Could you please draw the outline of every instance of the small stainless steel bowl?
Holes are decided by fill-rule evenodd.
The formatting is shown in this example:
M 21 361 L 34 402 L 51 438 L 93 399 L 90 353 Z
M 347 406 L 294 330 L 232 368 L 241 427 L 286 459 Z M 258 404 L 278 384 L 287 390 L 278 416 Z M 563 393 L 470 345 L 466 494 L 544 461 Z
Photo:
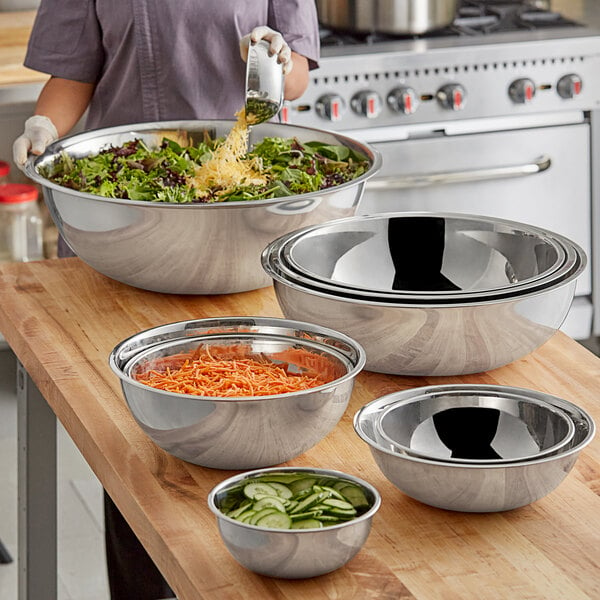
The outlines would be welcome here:
M 409 297 L 443 300 L 485 298 L 495 295 L 526 291 L 565 273 L 567 255 L 561 237 L 536 227 L 501 219 L 475 216 L 408 212 L 353 217 L 314 225 L 282 236 L 276 241 L 282 265 L 330 289 L 336 287 L 351 293 L 370 294 L 400 301 Z
M 370 532 L 373 517 L 380 507 L 381 499 L 379 492 L 369 483 L 352 475 L 328 469 L 288 467 L 253 471 L 234 476 L 220 483 L 208 495 L 208 505 L 216 517 L 221 537 L 232 556 L 244 567 L 259 574 L 278 578 L 295 579 L 315 577 L 338 569 L 355 556 L 364 544 Z M 220 509 L 220 504 L 228 489 L 256 476 L 272 472 L 283 473 L 299 472 L 324 477 L 342 478 L 361 487 L 370 503 L 370 508 L 358 517 L 343 523 L 318 529 L 271 529 L 243 523 L 225 515 Z
M 393 394 L 395 400 L 390 403 L 375 424 L 376 431 L 392 450 L 412 456 L 452 463 L 484 464 L 489 463 L 497 464 L 536 459 L 559 451 L 571 442 L 575 431 L 574 424 L 568 414 L 546 402 L 528 395 L 510 393 L 503 389 L 471 391 L 467 388 L 431 390 L 417 388 Z
M 348 404 L 356 376 L 365 364 L 365 351 L 349 337 L 327 328 L 284 319 L 256 317 L 228 317 L 177 322 L 152 328 L 132 336 L 119 343 L 110 354 L 109 363 L 114 373 L 119 377 L 126 402 L 132 414 L 144 432 L 159 446 L 176 457 L 195 464 L 220 469 L 247 469 L 276 465 L 296 457 L 316 444 L 328 434 L 340 420 Z M 296 355 L 298 350 L 310 353 L 311 369 L 325 369 L 336 378 L 331 382 L 302 391 L 273 395 L 234 397 L 211 397 L 168 392 L 140 383 L 135 377 L 136 373 L 167 356 L 197 348 L 201 344 L 208 348 L 234 345 L 253 355 L 258 354 L 276 362 L 287 362 L 293 370 L 305 371 L 305 364 Z
M 311 128 L 267 122 L 250 129 L 249 142 L 251 146 L 267 137 L 296 138 L 303 142 L 315 141 L 346 146 L 367 156 L 371 166 L 367 172 L 350 182 L 317 192 L 264 200 L 212 203 L 179 204 L 107 198 L 81 192 L 57 185 L 40 174 L 42 167 L 50 167 L 63 152 L 78 158 L 139 138 L 149 147 L 158 147 L 166 133 L 180 132 L 200 141 L 205 133 L 213 138 L 227 136 L 234 121 L 173 121 L 126 125 L 74 134 L 52 143 L 40 157 L 31 157 L 25 168 L 27 176 L 42 186 L 45 200 L 52 218 L 62 236 L 77 255 L 95 270 L 111 278 L 135 287 L 165 293 L 188 294 L 222 294 L 240 292 L 268 286 L 271 281 L 261 268 L 260 255 L 265 246 L 277 236 L 310 224 L 353 215 L 363 192 L 366 181 L 381 168 L 381 155 L 369 146 L 342 135 Z
M 467 392 L 489 391 L 503 393 L 511 392 L 541 400 L 564 411 L 574 421 L 575 433 L 571 442 L 555 454 L 527 461 L 520 461 L 503 464 L 456 464 L 424 459 L 395 452 L 382 444 L 376 430 L 376 423 L 381 414 L 395 399 L 394 395 L 381 397 L 362 407 L 354 416 L 354 429 L 361 439 L 366 442 L 377 465 L 384 475 L 403 493 L 423 503 L 443 509 L 466 512 L 493 512 L 511 510 L 531 503 L 549 494 L 560 484 L 572 469 L 580 453 L 593 439 L 595 432 L 595 425 L 590 415 L 572 402 L 537 391 L 513 387 L 458 384 L 445 386 L 430 386 L 421 388 L 422 393 L 461 389 Z

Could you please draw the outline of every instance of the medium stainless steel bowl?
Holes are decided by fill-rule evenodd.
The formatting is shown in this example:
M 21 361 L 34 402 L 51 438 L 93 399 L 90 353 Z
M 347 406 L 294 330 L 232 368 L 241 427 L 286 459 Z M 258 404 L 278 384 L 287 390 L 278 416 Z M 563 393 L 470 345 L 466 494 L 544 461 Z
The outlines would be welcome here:
M 228 550 L 241 565 L 257 573 L 273 577 L 292 579 L 315 577 L 338 569 L 355 556 L 364 544 L 370 532 L 373 517 L 380 507 L 381 499 L 379 492 L 368 482 L 348 474 L 328 469 L 289 467 L 251 471 L 229 478 L 213 488 L 208 497 L 208 506 L 216 516 L 220 534 Z M 361 487 L 370 503 L 370 507 L 363 515 L 346 522 L 318 529 L 270 529 L 237 521 L 221 512 L 220 505 L 228 489 L 256 476 L 274 472 L 279 473 L 297 473 L 314 474 L 319 477 L 332 477 L 344 479 Z
M 395 398 L 381 414 L 375 425 L 376 431 L 381 437 L 381 442 L 393 451 L 417 457 L 449 463 L 474 464 L 496 464 L 530 460 L 558 452 L 572 441 L 575 430 L 573 421 L 564 411 L 530 395 L 510 393 L 503 389 L 487 390 L 478 389 L 474 391 L 460 387 L 454 390 L 442 388 L 436 390 L 416 388 L 398 393 Z
M 334 289 L 393 300 L 413 298 L 445 300 L 483 298 L 528 290 L 563 274 L 572 264 L 573 256 L 567 256 L 566 238 L 536 227 L 506 220 L 487 217 L 408 212 L 354 217 L 313 225 L 285 235 L 271 243 L 278 248 L 278 256 L 282 266 L 313 280 L 316 287 L 325 284 L 328 291 Z
M 424 376 L 459 375 L 491 370 L 523 357 L 543 344 L 558 330 L 569 310 L 575 293 L 576 280 L 586 267 L 587 257 L 581 248 L 567 239 L 566 246 L 576 256 L 570 268 L 560 279 L 522 293 L 481 299 L 455 301 L 406 301 L 395 302 L 356 296 L 313 288 L 294 279 L 280 268 L 274 252 L 268 247 L 262 255 L 263 267 L 272 278 L 279 305 L 286 317 L 330 326 L 356 339 L 365 349 L 367 354 L 366 369 L 389 374 Z
M 40 157 L 30 159 L 25 168 L 26 175 L 43 187 L 45 201 L 58 230 L 75 253 L 94 269 L 107 276 L 132 286 L 157 292 L 187 294 L 219 294 L 239 292 L 269 286 L 270 280 L 261 268 L 260 255 L 265 246 L 276 237 L 300 227 L 354 214 L 366 182 L 381 166 L 381 154 L 367 145 L 336 133 L 298 126 L 268 123 L 251 128 L 250 145 L 268 137 L 280 137 L 345 145 L 367 156 L 372 166 L 365 174 L 346 184 L 314 193 L 258 201 L 203 204 L 176 204 L 106 198 L 80 192 L 56 185 L 40 175 L 40 168 L 50 166 L 62 152 L 79 158 L 139 138 L 152 148 L 161 143 L 164 132 L 185 131 L 194 139 L 201 139 L 205 132 L 214 138 L 227 135 L 234 121 L 171 121 L 128 125 L 91 131 L 66 137 L 50 145 Z
M 109 355 L 109 363 L 114 373 L 119 377 L 126 402 L 132 414 L 144 432 L 159 446 L 176 457 L 201 466 L 223 469 L 248 469 L 276 465 L 296 457 L 323 439 L 338 423 L 348 404 L 356 376 L 364 366 L 365 358 L 364 350 L 349 337 L 327 328 L 285 319 L 254 317 L 228 317 L 185 321 L 158 326 L 136 334 L 120 342 Z M 228 346 L 237 346 L 247 355 L 259 355 L 275 362 L 288 364 L 296 372 L 315 371 L 326 372 L 334 377 L 331 382 L 303 391 L 273 395 L 234 397 L 211 397 L 168 392 L 140 383 L 135 375 L 168 356 L 187 352 L 201 345 L 210 348 Z M 312 364 L 305 364 L 307 352 Z
M 572 402 L 537 391 L 514 387 L 458 384 L 445 386 L 431 386 L 420 388 L 423 394 L 444 390 L 462 390 L 467 393 L 476 393 L 487 390 L 500 393 L 510 392 L 538 399 L 562 410 L 569 415 L 575 425 L 575 433 L 571 442 L 561 451 L 549 456 L 527 461 L 520 461 L 504 464 L 458 464 L 429 460 L 392 451 L 381 442 L 376 431 L 376 423 L 382 412 L 399 397 L 396 393 L 376 399 L 363 407 L 354 415 L 354 429 L 361 439 L 368 444 L 373 457 L 380 470 L 401 492 L 423 503 L 443 509 L 466 512 L 493 512 L 511 510 L 531 503 L 542 498 L 554 490 L 564 479 L 572 469 L 580 453 L 591 441 L 595 434 L 595 425 L 590 415 Z

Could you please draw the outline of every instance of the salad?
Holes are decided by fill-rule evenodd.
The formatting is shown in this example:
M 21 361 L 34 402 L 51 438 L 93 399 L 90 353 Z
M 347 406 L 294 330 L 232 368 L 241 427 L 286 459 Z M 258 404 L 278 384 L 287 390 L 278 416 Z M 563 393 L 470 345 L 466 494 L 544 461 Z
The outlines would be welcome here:
M 164 137 L 158 148 L 150 148 L 140 139 L 135 139 L 117 147 L 110 147 L 94 155 L 78 158 L 74 158 L 63 152 L 54 163 L 41 171 L 42 175 L 56 184 L 76 190 L 105 197 L 154 202 L 187 203 L 206 203 L 259 200 L 309 193 L 330 188 L 355 179 L 367 171 L 370 165 L 367 157 L 344 145 L 332 145 L 314 141 L 302 142 L 294 138 L 266 137 L 242 156 L 229 158 L 227 169 L 228 183 L 217 169 L 209 175 L 198 176 L 205 165 L 224 161 L 215 161 L 219 148 L 225 143 L 225 138 L 205 139 L 198 143 L 189 142 L 180 136 L 178 140 Z

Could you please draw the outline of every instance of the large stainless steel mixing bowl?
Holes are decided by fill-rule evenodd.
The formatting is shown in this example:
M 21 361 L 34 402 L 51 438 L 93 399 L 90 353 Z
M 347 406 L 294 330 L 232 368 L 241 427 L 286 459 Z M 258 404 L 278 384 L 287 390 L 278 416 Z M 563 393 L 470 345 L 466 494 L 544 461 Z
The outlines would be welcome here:
M 555 277 L 560 277 L 571 267 L 574 256 L 567 257 L 564 237 L 533 226 L 496 218 L 462 215 L 409 212 L 354 217 L 309 226 L 283 236 L 271 243 L 279 248 L 278 256 L 282 265 L 314 281 L 315 286 L 326 285 L 329 291 L 334 286 L 348 292 L 399 300 L 410 298 L 437 300 L 488 298 L 492 296 L 525 291 Z
M 296 457 L 316 444 L 334 428 L 346 409 L 356 377 L 364 365 L 365 355 L 361 347 L 348 337 L 331 329 L 283 319 L 259 317 L 228 317 L 177 322 L 156 327 L 136 334 L 119 343 L 110 354 L 109 363 L 114 373 L 119 377 L 126 402 L 132 414 L 144 432 L 159 446 L 176 457 L 201 466 L 223 469 L 248 469 L 276 465 Z M 311 359 L 310 370 L 322 369 L 335 378 L 328 383 L 302 391 L 272 395 L 237 397 L 210 397 L 167 392 L 141 383 L 134 377 L 165 357 L 187 352 L 201 345 L 207 348 L 234 346 L 253 356 L 258 355 L 278 363 L 287 363 L 297 372 L 305 372 L 307 356 Z
M 382 412 L 398 398 L 394 393 L 380 398 L 362 407 L 354 416 L 354 425 L 356 432 L 368 445 L 376 463 L 384 475 L 403 493 L 425 504 L 449 510 L 468 512 L 491 512 L 511 510 L 536 501 L 553 491 L 564 479 L 572 469 L 580 453 L 593 439 L 595 432 L 595 425 L 591 417 L 582 409 L 571 402 L 538 391 L 501 386 L 486 386 L 460 384 L 445 386 L 431 386 L 420 388 L 423 395 L 430 391 L 462 389 L 473 394 L 483 389 L 501 394 L 512 391 L 519 395 L 524 395 L 541 400 L 565 412 L 573 421 L 575 428 L 573 440 L 562 450 L 552 455 L 528 461 L 491 465 L 445 463 L 397 453 L 388 448 L 376 432 L 376 423 Z
M 52 143 L 40 157 L 30 159 L 25 168 L 26 174 L 43 187 L 45 200 L 53 220 L 68 244 L 79 257 L 100 273 L 132 286 L 159 292 L 189 294 L 218 294 L 239 292 L 269 286 L 270 280 L 261 268 L 260 253 L 269 242 L 280 235 L 304 226 L 352 215 L 362 195 L 365 183 L 382 166 L 379 153 L 366 145 L 336 133 L 290 125 L 267 123 L 251 128 L 250 144 L 267 137 L 295 137 L 304 142 L 312 140 L 347 146 L 367 156 L 371 165 L 367 173 L 349 183 L 318 192 L 267 200 L 205 204 L 175 204 L 105 198 L 58 186 L 40 175 L 40 168 L 49 167 L 63 151 L 77 158 L 139 138 L 152 148 L 160 144 L 164 131 L 185 131 L 194 139 L 201 139 L 206 131 L 213 137 L 227 135 L 234 121 L 171 121 L 121 126 L 73 135 Z
M 208 505 L 216 517 L 220 533 L 228 550 L 241 565 L 257 573 L 273 577 L 293 579 L 315 577 L 338 569 L 355 556 L 364 544 L 370 532 L 373 517 L 380 507 L 381 499 L 379 492 L 366 481 L 345 473 L 326 469 L 288 467 L 247 472 L 230 478 L 217 485 L 209 494 Z M 297 472 L 322 478 L 341 478 L 361 487 L 370 505 L 369 509 L 357 518 L 338 524 L 317 529 L 297 529 L 277 530 L 241 522 L 225 515 L 220 509 L 220 505 L 228 489 L 257 476 L 276 472 L 287 474 Z
M 309 287 L 305 282 L 300 283 L 280 268 L 275 253 L 269 252 L 269 246 L 263 253 L 263 266 L 273 279 L 278 302 L 286 317 L 329 326 L 356 339 L 367 351 L 367 370 L 398 375 L 437 376 L 459 375 L 491 370 L 523 357 L 548 340 L 564 321 L 573 300 L 577 279 L 586 266 L 587 259 L 582 249 L 566 240 L 568 252 L 574 252 L 576 257 L 568 271 L 559 279 L 520 294 L 460 301 L 386 301 Z

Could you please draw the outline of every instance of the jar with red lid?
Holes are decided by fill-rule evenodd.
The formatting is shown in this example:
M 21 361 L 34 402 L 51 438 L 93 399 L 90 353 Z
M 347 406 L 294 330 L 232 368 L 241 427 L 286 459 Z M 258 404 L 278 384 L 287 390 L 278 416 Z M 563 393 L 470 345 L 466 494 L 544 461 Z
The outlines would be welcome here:
M 10 173 L 10 165 L 9 163 L 4 161 L 0 161 L 0 185 L 2 185 L 8 183 L 8 177 Z
M 44 258 L 43 249 L 43 222 L 38 203 L 38 191 L 36 187 L 28 184 L 9 183 L 0 185 L 0 261 L 18 261 L 25 262 Z

